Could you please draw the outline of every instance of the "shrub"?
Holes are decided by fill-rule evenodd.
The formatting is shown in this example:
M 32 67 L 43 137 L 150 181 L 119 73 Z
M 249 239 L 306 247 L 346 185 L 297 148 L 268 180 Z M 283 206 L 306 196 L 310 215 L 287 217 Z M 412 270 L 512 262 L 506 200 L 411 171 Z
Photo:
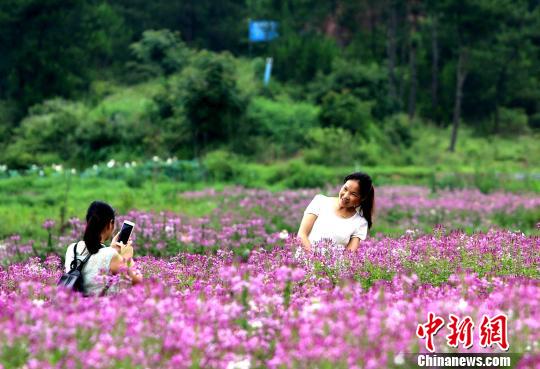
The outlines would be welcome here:
M 304 157 L 307 163 L 333 166 L 334 165 L 348 166 L 352 165 L 354 161 L 359 160 L 359 149 L 363 141 L 357 136 L 348 131 L 341 128 L 329 127 L 331 128 L 317 128 L 313 129 L 308 132 L 308 138 L 310 143 L 309 148 L 305 150 Z
M 248 101 L 248 97 L 242 95 L 237 87 L 234 72 L 234 66 L 231 55 L 227 53 L 217 54 L 202 51 L 194 60 L 193 67 L 186 70 L 179 82 L 176 99 L 180 102 L 188 126 L 196 146 L 196 153 L 200 152 L 207 147 L 240 138 L 243 131 L 244 115 Z
M 413 133 L 411 127 L 411 123 L 408 118 L 405 114 L 397 114 L 391 116 L 384 120 L 383 125 L 383 131 L 385 135 L 388 139 L 392 145 L 397 145 L 407 147 L 407 148 L 411 146 L 413 142 Z
M 0 100 L 0 144 L 7 141 L 11 135 L 11 131 L 15 125 L 17 114 L 17 107 L 15 102 L 10 100 Z
M 9 167 L 26 167 L 33 163 L 44 164 L 49 164 L 53 162 L 75 162 L 78 150 L 76 134 L 78 125 L 85 119 L 85 110 L 82 105 L 62 99 L 53 99 L 29 108 L 29 114 L 15 131 L 14 141 L 6 149 L 4 159 Z
M 308 130 L 318 125 L 318 108 L 308 103 L 297 103 L 289 101 L 274 101 L 261 97 L 253 98 L 246 112 L 246 119 L 248 127 L 250 127 L 253 135 L 264 137 L 265 144 L 247 148 L 250 152 L 260 153 L 264 149 L 273 149 L 272 156 L 282 157 L 289 156 L 295 153 L 307 143 L 306 139 Z M 262 154 L 269 154 L 268 150 Z
M 279 181 L 286 188 L 290 188 L 294 189 L 301 188 L 320 188 L 328 184 L 333 184 L 338 183 L 341 179 L 331 169 L 315 165 L 309 165 L 301 160 L 291 160 L 281 167 L 274 173 L 274 177 L 270 181 L 275 183 Z
M 208 153 L 203 157 L 202 163 L 207 172 L 207 173 L 211 180 L 218 181 L 230 181 L 236 178 L 240 173 L 242 162 L 239 156 L 224 150 L 216 150 Z
M 128 62 L 126 66 L 128 71 L 126 78 L 133 82 L 140 81 L 145 79 L 163 74 L 168 75 L 179 71 L 188 64 L 190 54 L 188 49 L 181 39 L 179 32 L 173 32 L 166 29 L 160 30 L 148 30 L 143 32 L 141 40 L 132 44 L 130 48 L 135 60 Z
M 368 64 L 364 64 L 337 59 L 333 65 L 332 72 L 327 75 L 319 75 L 318 78 L 309 85 L 309 93 L 314 101 L 321 104 L 325 96 L 330 92 L 340 93 L 344 91 L 347 91 L 361 101 L 373 101 L 371 112 L 376 119 L 381 119 L 390 114 L 396 111 L 396 106 L 390 101 L 388 93 L 388 83 L 386 71 L 383 66 L 374 63 Z
M 511 135 L 521 134 L 525 133 L 529 131 L 528 124 L 528 117 L 523 109 L 516 109 L 501 107 L 499 107 L 499 132 L 506 134 L 513 134 Z
M 353 132 L 365 131 L 372 121 L 371 112 L 372 102 L 361 101 L 345 89 L 344 91 L 338 93 L 331 91 L 324 96 L 322 100 L 322 104 L 320 114 L 321 125 L 325 127 L 338 127 L 346 129 Z

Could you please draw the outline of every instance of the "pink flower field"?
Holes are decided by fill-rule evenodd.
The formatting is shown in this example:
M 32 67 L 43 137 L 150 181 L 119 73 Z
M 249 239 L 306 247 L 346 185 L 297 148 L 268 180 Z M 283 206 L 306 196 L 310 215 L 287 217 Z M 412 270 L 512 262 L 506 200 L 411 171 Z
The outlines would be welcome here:
M 511 217 L 517 214 L 534 214 L 540 206 L 540 196 L 498 193 L 487 195 L 469 190 L 433 194 L 421 187 L 386 187 L 377 192 L 378 217 L 371 235 L 354 254 L 321 242 L 312 254 L 295 257 L 298 241 L 293 237 L 304 209 L 317 191 L 307 190 L 276 192 L 232 188 L 219 192 L 212 190 L 185 193 L 186 200 L 211 199 L 220 203 L 210 215 L 192 218 L 180 213 L 134 211 L 117 218 L 133 220 L 137 225 L 134 240 L 138 265 L 146 280 L 142 285 L 130 288 L 122 278 L 104 278 L 103 283 L 115 283 L 121 292 L 103 297 L 84 297 L 58 289 L 56 283 L 61 274 L 66 245 L 81 237 L 83 223 L 73 218 L 66 233 L 58 235 L 53 221 L 42 225 L 52 234 L 49 240 L 30 240 L 14 235 L 0 243 L 0 369 L 17 368 L 353 368 L 416 368 L 407 357 L 416 353 L 427 353 L 426 340 L 417 336 L 417 325 L 426 323 L 429 311 L 449 322 L 449 316 L 470 317 L 475 324 L 471 348 L 449 346 L 447 325 L 432 338 L 436 353 L 510 353 L 513 368 L 540 368 L 540 238 L 536 229 L 528 234 L 496 224 L 497 216 Z M 508 351 L 495 344 L 483 347 L 480 327 L 483 316 L 493 317 L 500 313 L 507 316 Z M 377 224 L 397 222 L 402 235 L 386 235 L 377 229 Z M 482 231 L 474 232 L 458 225 L 465 222 Z M 45 260 L 34 256 L 48 254 Z M 421 231 L 431 225 L 432 232 Z

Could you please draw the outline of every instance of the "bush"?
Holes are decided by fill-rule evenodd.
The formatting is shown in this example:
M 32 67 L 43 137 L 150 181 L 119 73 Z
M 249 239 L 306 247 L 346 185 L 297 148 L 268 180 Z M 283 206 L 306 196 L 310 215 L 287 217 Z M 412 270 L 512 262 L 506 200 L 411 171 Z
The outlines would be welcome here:
M 371 114 L 371 108 L 373 104 L 371 102 L 361 101 L 358 99 L 347 90 L 338 93 L 331 91 L 324 96 L 322 100 L 322 104 L 320 114 L 321 125 L 325 127 L 338 127 L 343 128 L 352 132 L 361 132 L 366 130 L 371 123 L 372 119 Z
M 72 163 L 76 161 L 78 151 L 77 136 L 76 132 L 78 126 L 85 118 L 86 111 L 82 105 L 61 99 L 53 99 L 29 108 L 29 114 L 15 131 L 14 141 L 8 146 L 4 155 L 4 161 L 11 167 L 18 168 L 27 167 L 31 164 L 48 164 L 62 162 Z
M 153 101 L 156 107 L 148 115 L 147 119 L 151 121 L 147 125 L 151 133 L 149 145 L 154 146 L 156 150 L 164 148 L 167 154 L 173 153 L 181 157 L 195 157 L 200 155 L 210 148 L 223 147 L 230 143 L 241 141 L 246 137 L 246 129 L 244 115 L 249 99 L 238 89 L 234 73 L 235 67 L 234 61 L 229 53 L 218 54 L 202 51 L 193 57 L 192 63 L 180 73 L 169 78 L 164 90 L 156 95 Z
M 141 40 L 132 44 L 130 48 L 135 60 L 128 63 L 126 66 L 129 72 L 127 78 L 132 82 L 140 81 L 150 77 L 154 77 L 162 74 L 169 75 L 179 71 L 188 64 L 190 54 L 188 49 L 181 39 L 179 32 L 173 32 L 166 29 L 160 30 L 148 30 L 143 32 Z
M 124 133 L 129 132 L 130 128 L 127 127 L 121 122 L 116 121 L 113 117 L 108 118 L 102 117 L 94 120 L 82 119 L 79 123 L 75 130 L 75 135 L 76 147 L 74 153 L 78 163 L 87 165 L 98 162 L 104 161 L 109 159 L 113 156 L 114 152 L 121 149 L 121 145 L 129 145 L 124 138 Z M 135 148 L 131 151 L 133 160 L 136 149 Z
M 523 109 L 516 109 L 501 107 L 499 107 L 499 132 L 501 133 L 514 135 L 527 133 L 529 131 L 528 124 L 528 117 Z
M 15 126 L 17 114 L 17 106 L 14 101 L 6 100 L 0 100 L 0 145 L 4 142 L 6 143 L 9 138 L 11 131 Z
M 281 183 L 284 188 L 290 188 L 294 189 L 303 188 L 320 188 L 328 184 L 333 184 L 338 183 L 341 179 L 332 169 L 314 165 L 308 165 L 301 160 L 291 160 L 284 165 L 279 167 L 274 174 L 269 180 L 270 183 Z
M 206 154 L 203 159 L 202 163 L 207 172 L 207 173 L 211 180 L 218 181 L 231 181 L 238 177 L 241 173 L 242 161 L 237 155 L 224 150 L 217 150 Z
M 307 163 L 332 166 L 336 165 L 345 166 L 351 166 L 355 162 L 360 159 L 359 151 L 362 140 L 357 136 L 341 128 L 329 127 L 331 128 L 317 128 L 313 129 L 308 132 L 308 137 L 310 144 L 309 148 L 305 150 L 304 157 Z
M 234 72 L 234 66 L 232 57 L 229 53 L 217 54 L 202 51 L 194 60 L 193 67 L 182 74 L 178 91 L 177 99 L 180 103 L 196 147 L 195 153 L 199 153 L 206 148 L 221 143 L 243 138 L 244 126 L 243 127 L 245 109 L 249 102 L 247 97 L 242 95 L 237 87 Z
M 375 63 L 368 64 L 364 64 L 337 59 L 333 65 L 332 72 L 327 75 L 319 75 L 317 79 L 308 86 L 312 98 L 316 103 L 320 104 L 329 92 L 342 93 L 340 92 L 347 91 L 361 101 L 373 101 L 371 112 L 376 119 L 382 119 L 386 116 L 396 111 L 397 107 L 390 101 L 388 93 L 388 82 L 385 68 Z
M 398 114 L 390 117 L 384 120 L 383 125 L 383 131 L 385 135 L 388 139 L 392 145 L 402 146 L 408 148 L 413 144 L 413 133 L 411 127 L 411 123 L 408 118 L 405 114 Z
M 246 149 L 246 153 L 272 156 L 274 159 L 289 156 L 293 154 L 306 145 L 306 134 L 308 130 L 318 125 L 318 108 L 308 103 L 297 103 L 289 101 L 274 101 L 261 97 L 253 98 L 246 112 L 247 127 L 251 127 L 251 134 L 261 137 L 264 141 L 255 140 L 256 145 Z

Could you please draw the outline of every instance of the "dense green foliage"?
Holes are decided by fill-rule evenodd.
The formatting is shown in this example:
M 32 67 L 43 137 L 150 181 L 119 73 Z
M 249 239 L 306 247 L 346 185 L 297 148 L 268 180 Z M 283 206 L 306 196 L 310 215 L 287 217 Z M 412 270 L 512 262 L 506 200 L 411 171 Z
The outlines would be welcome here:
M 494 160 L 485 151 L 508 150 L 502 147 L 474 148 L 475 136 L 485 138 L 491 145 L 510 144 L 540 129 L 540 5 L 533 1 L 481 0 L 466 4 L 453 0 L 435 2 L 391 0 L 377 2 L 365 1 L 275 0 L 172 2 L 161 0 L 151 2 L 116 0 L 8 0 L 0 3 L 0 161 L 12 168 L 27 168 L 34 164 L 64 163 L 81 169 L 102 161 L 145 159 L 156 155 L 190 160 L 217 150 L 228 158 L 266 163 L 298 156 L 315 165 L 343 165 L 351 161 L 363 165 L 427 165 L 466 161 L 470 165 L 483 165 Z M 247 19 L 272 19 L 279 22 L 279 38 L 269 43 L 248 44 Z M 269 86 L 261 84 L 266 56 L 273 57 L 273 75 Z M 533 155 L 522 155 L 516 167 L 538 167 Z

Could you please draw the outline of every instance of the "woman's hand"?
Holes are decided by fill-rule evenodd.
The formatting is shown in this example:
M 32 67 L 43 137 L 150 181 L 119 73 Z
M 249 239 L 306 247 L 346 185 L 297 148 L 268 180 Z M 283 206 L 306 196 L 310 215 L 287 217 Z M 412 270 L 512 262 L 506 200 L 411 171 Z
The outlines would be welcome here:
M 121 251 L 121 247 L 122 243 L 117 241 L 120 233 L 119 231 L 113 238 L 111 242 L 110 247 L 114 248 L 118 253 L 119 255 Z
M 310 233 L 317 218 L 317 215 L 308 213 L 303 216 L 303 217 L 297 234 L 301 241 L 303 248 L 305 252 L 311 252 L 311 244 L 308 238 Z
M 130 239 L 127 244 L 128 245 L 124 245 L 124 244 L 120 242 L 121 248 L 120 254 L 123 258 L 127 260 L 131 260 L 132 259 L 134 254 L 134 250 L 132 245 L 132 241 Z
M 110 246 L 116 250 L 124 259 L 129 260 L 134 257 L 133 256 L 134 252 L 131 239 L 130 241 L 129 239 L 127 245 L 122 242 L 119 242 L 118 239 L 119 233 L 117 233 L 114 237 L 112 241 Z
M 352 238 L 351 238 L 346 248 L 347 251 L 354 252 L 358 250 L 360 244 L 360 240 L 358 237 L 354 237 Z

